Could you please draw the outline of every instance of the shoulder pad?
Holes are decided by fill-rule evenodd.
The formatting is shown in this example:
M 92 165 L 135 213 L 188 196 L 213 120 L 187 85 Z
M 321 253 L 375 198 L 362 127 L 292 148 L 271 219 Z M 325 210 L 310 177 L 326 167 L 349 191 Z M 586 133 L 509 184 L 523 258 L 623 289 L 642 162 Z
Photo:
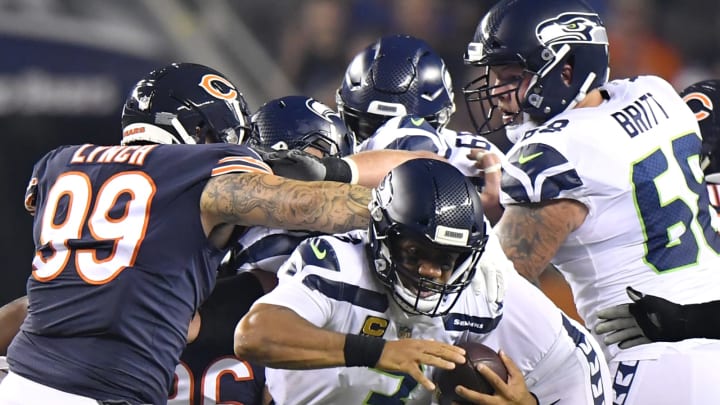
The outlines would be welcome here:
M 309 266 L 315 266 L 338 272 L 340 268 L 336 253 L 330 242 L 324 238 L 320 237 L 308 238 L 300 244 L 297 249 L 302 261 L 302 267 Z
M 509 163 L 503 172 L 501 190 L 517 202 L 538 202 L 555 198 L 563 191 L 574 189 L 583 185 L 582 181 L 574 168 L 563 154 L 547 144 L 539 143 L 530 143 L 522 146 L 514 151 L 508 158 Z

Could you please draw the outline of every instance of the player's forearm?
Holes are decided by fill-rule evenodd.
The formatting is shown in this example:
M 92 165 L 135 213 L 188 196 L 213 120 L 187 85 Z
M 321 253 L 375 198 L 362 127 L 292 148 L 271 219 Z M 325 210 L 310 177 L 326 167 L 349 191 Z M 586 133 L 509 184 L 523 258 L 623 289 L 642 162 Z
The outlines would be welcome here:
M 256 304 L 246 316 L 242 318 L 236 329 L 234 345 L 236 357 L 274 368 L 301 369 L 323 368 L 341 366 L 345 366 L 344 347 L 346 335 L 318 328 L 298 315 L 290 309 L 280 306 L 265 304 Z
M 329 182 L 314 182 L 298 181 L 270 175 L 244 173 L 215 177 L 208 182 L 201 198 L 201 209 L 210 229 L 222 222 L 246 226 L 260 225 L 275 228 L 307 230 L 329 233 L 337 233 L 366 228 L 369 222 L 368 204 L 370 200 L 370 190 L 362 186 Z
M 409 160 L 420 158 L 425 158 L 441 160 L 446 160 L 435 153 L 428 151 L 381 150 L 361 152 L 344 158 L 353 162 L 357 170 L 357 183 L 369 187 L 376 187 L 385 176 L 395 167 Z
M 713 301 L 700 304 L 692 304 L 684 306 L 687 321 L 686 328 L 686 338 L 697 338 L 720 339 L 720 301 Z
M 498 237 L 505 253 L 512 262 L 519 273 L 531 280 L 536 280 L 548 265 L 568 236 L 572 232 L 582 224 L 587 214 L 587 208 L 579 202 L 570 200 L 554 200 L 542 203 L 508 205 L 497 224 L 493 230 Z

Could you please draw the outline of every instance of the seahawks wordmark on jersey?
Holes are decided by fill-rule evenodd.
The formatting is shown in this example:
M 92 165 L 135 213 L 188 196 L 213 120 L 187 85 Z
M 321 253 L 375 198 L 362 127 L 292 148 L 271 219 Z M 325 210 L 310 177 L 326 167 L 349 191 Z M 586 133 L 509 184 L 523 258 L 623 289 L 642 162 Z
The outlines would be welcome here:
M 531 390 L 548 404 L 561 398 L 575 404 L 603 404 L 609 391 L 606 387 L 609 377 L 603 356 L 590 336 L 572 323 L 536 288 L 513 271 L 506 276 L 508 289 L 502 308 L 502 315 L 496 316 L 498 309 L 470 287 L 464 290 L 458 301 L 447 316 L 434 318 L 407 314 L 399 307 L 371 269 L 366 250 L 367 236 L 364 230 L 345 234 L 308 239 L 300 245 L 279 273 L 280 285 L 257 302 L 287 307 L 318 327 L 339 332 L 381 337 L 390 340 L 409 338 L 431 339 L 455 344 L 466 340 L 479 341 L 496 349 L 503 349 L 514 359 L 525 375 Z M 385 403 L 430 404 L 433 396 L 408 375 L 387 372 L 365 367 L 339 367 L 313 370 L 296 370 L 266 369 L 266 376 L 271 395 L 278 404 Z M 496 239 L 486 250 L 485 255 L 498 254 L 499 244 Z M 425 367 L 425 375 L 432 376 L 432 367 Z

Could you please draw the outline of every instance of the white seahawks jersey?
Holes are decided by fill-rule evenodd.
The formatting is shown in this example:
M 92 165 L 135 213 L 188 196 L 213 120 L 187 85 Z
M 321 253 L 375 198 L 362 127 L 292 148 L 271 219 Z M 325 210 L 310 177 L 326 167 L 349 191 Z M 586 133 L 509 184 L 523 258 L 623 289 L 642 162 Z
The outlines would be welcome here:
M 445 128 L 438 131 L 428 124 L 425 120 L 411 116 L 403 116 L 390 119 L 358 147 L 359 151 L 368 150 L 393 149 L 398 150 L 419 150 L 430 151 L 444 157 L 464 174 L 471 177 L 477 176 L 480 172 L 474 165 L 475 161 L 467 158 L 467 154 L 474 148 L 483 148 L 498 155 L 502 162 L 505 158 L 504 153 L 496 146 L 482 136 L 468 132 L 458 132 Z
M 597 321 L 594 311 L 629 301 L 624 289 L 628 286 L 681 303 L 701 302 L 720 299 L 720 239 L 711 225 L 712 210 L 699 161 L 701 142 L 698 125 L 691 111 L 668 83 L 655 76 L 641 76 L 633 79 L 613 81 L 605 85 L 602 94 L 606 100 L 598 107 L 572 109 L 558 115 L 543 125 L 526 132 L 521 140 L 509 151 L 503 177 L 501 199 L 503 205 L 559 199 L 573 199 L 584 203 L 589 212 L 583 225 L 569 236 L 552 261 L 570 283 L 579 313 L 592 330 Z M 641 346 L 638 351 L 662 350 L 662 344 Z M 608 351 L 614 356 L 619 349 L 612 347 Z
M 450 158 L 450 145 L 442 138 L 438 136 L 438 132 L 424 119 L 413 116 L 398 116 L 390 119 L 384 124 L 370 137 L 363 142 L 358 147 L 358 151 L 390 149 L 399 150 L 417 150 L 430 151 L 446 158 Z
M 291 231 L 282 229 L 252 226 L 238 240 L 238 247 L 232 250 L 234 268 L 237 272 L 257 269 L 276 273 L 282 264 L 287 260 L 294 249 L 305 239 L 319 233 L 302 231 Z
M 513 270 L 506 275 L 507 291 L 502 310 L 469 287 L 464 291 L 450 313 L 444 317 L 413 316 L 406 313 L 396 304 L 371 269 L 366 250 L 367 231 L 355 231 L 346 234 L 313 238 L 302 243 L 281 270 L 279 286 L 257 302 L 288 307 L 316 326 L 333 331 L 381 337 L 390 340 L 405 338 L 421 338 L 453 343 L 469 340 L 482 342 L 492 348 L 505 350 L 521 368 L 531 390 L 539 396 L 542 403 L 550 403 L 562 399 L 574 404 L 604 404 L 607 399 L 609 374 L 603 357 L 592 337 L 572 324 L 542 293 Z M 433 396 L 408 375 L 391 373 L 363 367 L 339 367 L 313 370 L 289 370 L 266 368 L 266 379 L 271 394 L 277 404 L 360 404 L 365 403 L 430 404 Z M 489 246 L 483 258 L 502 253 L 499 243 L 495 240 Z M 427 366 L 425 373 L 430 377 L 434 370 Z

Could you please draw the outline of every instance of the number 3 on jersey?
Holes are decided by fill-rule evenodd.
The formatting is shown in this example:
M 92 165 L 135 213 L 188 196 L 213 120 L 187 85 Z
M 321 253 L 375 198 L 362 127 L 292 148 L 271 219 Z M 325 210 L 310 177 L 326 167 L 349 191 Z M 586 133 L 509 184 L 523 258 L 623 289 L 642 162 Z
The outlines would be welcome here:
M 81 172 L 68 172 L 58 177 L 49 192 L 41 220 L 40 244 L 42 248 L 37 251 L 33 263 L 33 277 L 39 281 L 44 282 L 54 279 L 66 268 L 74 251 L 75 254 L 75 269 L 83 280 L 91 284 L 103 284 L 112 280 L 124 269 L 133 264 L 148 225 L 148 215 L 156 189 L 153 180 L 142 172 L 128 172 L 112 176 L 95 191 L 87 175 Z M 100 247 L 109 252 L 106 256 L 99 257 L 98 252 Z M 86 226 L 88 235 L 82 235 Z
M 391 385 L 393 388 L 392 392 L 387 392 L 383 393 L 376 391 L 371 392 L 364 403 L 368 405 L 381 405 L 404 404 L 412 391 L 417 387 L 418 383 L 414 378 L 407 374 L 395 372 L 388 372 L 371 368 L 370 370 L 375 371 L 383 375 L 390 377 Z
M 720 252 L 720 238 L 712 226 L 710 202 L 706 186 L 702 181 L 702 172 L 698 163 L 698 152 L 700 148 L 700 138 L 694 133 L 689 133 L 673 140 L 672 145 L 673 156 L 669 158 L 660 148 L 633 164 L 632 177 L 636 207 L 640 216 L 645 234 L 646 262 L 658 272 L 674 270 L 696 263 L 702 246 L 708 246 L 716 253 Z M 677 165 L 682 175 L 678 176 Z M 695 212 L 693 207 L 700 207 Z

